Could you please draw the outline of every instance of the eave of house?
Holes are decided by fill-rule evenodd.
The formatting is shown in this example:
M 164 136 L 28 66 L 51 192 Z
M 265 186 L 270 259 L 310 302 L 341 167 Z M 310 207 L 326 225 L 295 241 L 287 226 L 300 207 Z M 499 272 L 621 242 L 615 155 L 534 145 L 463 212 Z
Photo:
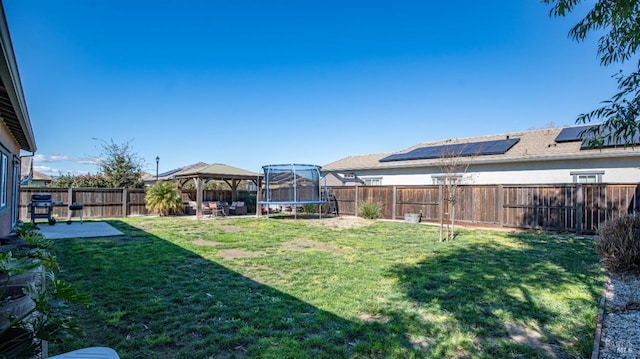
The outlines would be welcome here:
M 0 59 L 0 118 L 5 124 L 16 141 L 22 150 L 33 152 L 37 150 L 36 142 L 28 112 L 19 74 L 11 39 L 8 26 L 5 15 L 4 8 L 0 5 L 0 34 L 1 52 L 2 59 Z

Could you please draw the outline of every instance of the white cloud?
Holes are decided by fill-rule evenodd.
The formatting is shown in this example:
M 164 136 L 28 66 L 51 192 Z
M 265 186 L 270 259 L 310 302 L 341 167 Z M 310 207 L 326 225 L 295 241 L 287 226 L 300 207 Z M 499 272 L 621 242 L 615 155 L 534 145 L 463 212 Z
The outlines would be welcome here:
M 100 160 L 98 158 L 82 157 L 74 157 L 66 155 L 60 154 L 45 155 L 43 154 L 36 154 L 33 158 L 34 163 L 44 163 L 65 162 L 69 162 L 86 165 L 95 165 L 100 163 Z
M 47 166 L 35 165 L 33 166 L 33 170 L 44 173 L 56 172 L 59 171 L 58 169 Z
M 82 164 L 96 165 L 100 164 L 101 160 L 98 158 L 80 158 L 75 162 Z
M 48 159 L 50 162 L 67 161 L 72 161 L 72 160 L 69 156 L 57 154 L 51 154 Z
M 70 175 L 74 176 L 91 174 L 91 171 L 78 169 L 74 170 L 69 170 L 65 169 L 65 170 L 58 168 L 46 166 L 38 166 L 34 165 L 33 168 L 36 171 L 47 174 L 52 176 L 57 177 L 61 175 Z
M 40 154 L 37 154 L 33 156 L 33 161 L 36 162 L 46 162 L 46 158 L 45 156 Z
M 43 154 L 37 154 L 33 156 L 33 166 L 34 170 L 56 177 L 62 175 L 73 175 L 71 176 L 83 175 L 100 172 L 97 166 L 99 162 L 97 158 L 92 158 L 87 156 L 83 157 L 75 157 L 63 154 L 56 153 L 51 155 Z

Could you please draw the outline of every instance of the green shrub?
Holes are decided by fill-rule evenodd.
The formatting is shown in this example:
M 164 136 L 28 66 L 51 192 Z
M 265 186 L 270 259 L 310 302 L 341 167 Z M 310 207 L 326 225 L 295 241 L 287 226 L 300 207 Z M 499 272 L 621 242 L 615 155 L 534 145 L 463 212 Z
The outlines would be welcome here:
M 315 212 L 316 206 L 315 204 L 303 204 L 302 206 L 304 214 L 310 214 Z
M 24 222 L 22 223 L 16 227 L 15 232 L 18 237 L 22 237 L 29 233 L 33 233 L 37 230 L 37 226 L 34 223 L 30 222 Z
M 176 213 L 181 213 L 183 205 L 180 192 L 174 183 L 170 182 L 162 182 L 153 185 L 147 188 L 145 200 L 146 200 L 146 208 L 161 216 L 168 216 L 171 212 Z
M 613 273 L 640 273 L 640 217 L 629 215 L 611 221 L 600 227 L 596 244 L 596 250 L 608 270 Z
M 246 194 L 242 195 L 241 199 L 245 204 L 248 213 L 256 213 L 257 199 L 255 194 L 244 193 Z
M 365 202 L 360 205 L 358 209 L 358 215 L 364 218 L 369 219 L 376 219 L 381 217 L 382 209 L 381 203 L 374 202 L 368 201 L 370 202 Z
M 0 329 L 0 357 L 23 358 L 41 358 L 41 342 L 59 343 L 74 336 L 79 336 L 83 333 L 72 316 L 73 310 L 71 303 L 90 305 L 90 297 L 75 286 L 57 278 L 54 271 L 59 268 L 56 257 L 48 251 L 54 243 L 45 239 L 32 223 L 26 222 L 15 228 L 19 238 L 27 242 L 29 246 L 22 246 L 18 242 L 13 250 L 0 252 L 0 318 L 5 322 Z M 16 299 L 22 303 L 17 315 L 13 315 Z M 12 286 L 20 290 L 21 294 L 6 292 Z

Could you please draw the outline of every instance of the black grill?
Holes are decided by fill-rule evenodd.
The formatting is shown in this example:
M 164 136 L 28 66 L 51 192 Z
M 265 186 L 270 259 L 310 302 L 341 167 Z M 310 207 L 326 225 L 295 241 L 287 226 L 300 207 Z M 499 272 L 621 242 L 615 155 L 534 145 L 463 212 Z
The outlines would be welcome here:
M 46 218 L 50 223 L 52 220 L 52 195 L 48 194 L 33 194 L 31 197 L 30 210 L 31 208 L 31 222 L 34 223 L 36 218 Z

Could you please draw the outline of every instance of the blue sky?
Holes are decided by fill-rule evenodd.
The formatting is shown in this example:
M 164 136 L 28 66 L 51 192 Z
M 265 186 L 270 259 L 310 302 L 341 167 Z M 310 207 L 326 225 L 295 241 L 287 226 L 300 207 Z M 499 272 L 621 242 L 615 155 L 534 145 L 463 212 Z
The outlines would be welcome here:
M 3 0 L 38 148 L 33 167 L 48 174 L 98 172 L 93 160 L 100 154 L 100 142 L 129 143 L 149 173 L 156 173 L 155 157 L 160 156 L 159 172 L 198 162 L 223 163 L 257 172 L 263 165 L 279 163 L 305 163 L 323 165 L 350 155 L 395 151 L 426 141 L 504 133 L 556 125 L 572 125 L 578 114 L 592 110 L 616 91 L 613 76 L 617 68 L 599 66 L 595 36 L 580 44 L 566 36 L 579 14 L 566 18 L 550 18 L 549 7 L 537 0 L 447 1 L 242 1 L 220 0 L 167 1 L 127 0 Z

